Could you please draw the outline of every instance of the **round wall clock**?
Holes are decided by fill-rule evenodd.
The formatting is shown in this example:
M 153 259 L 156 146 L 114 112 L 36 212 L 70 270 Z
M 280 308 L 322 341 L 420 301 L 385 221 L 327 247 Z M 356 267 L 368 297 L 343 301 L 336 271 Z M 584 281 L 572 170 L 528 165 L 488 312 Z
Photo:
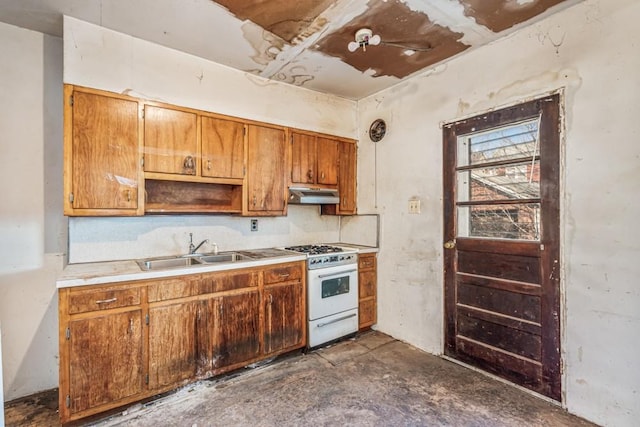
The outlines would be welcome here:
M 374 142 L 379 142 L 385 136 L 387 128 L 385 121 L 382 119 L 375 119 L 372 123 L 369 129 L 369 135 L 370 139 Z

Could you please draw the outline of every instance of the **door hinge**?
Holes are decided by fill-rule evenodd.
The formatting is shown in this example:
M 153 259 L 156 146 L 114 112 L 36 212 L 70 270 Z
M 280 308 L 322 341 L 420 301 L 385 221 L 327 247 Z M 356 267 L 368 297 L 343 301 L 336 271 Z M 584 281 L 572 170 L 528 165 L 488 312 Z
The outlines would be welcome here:
M 70 332 L 70 328 L 68 327 L 67 327 L 65 332 L 65 336 L 67 340 L 69 340 L 71 336 Z
M 67 395 L 65 400 L 65 404 L 67 408 L 70 408 L 70 395 Z
M 143 116 L 140 118 L 144 119 L 145 117 L 145 108 L 143 108 L 141 112 L 141 116 Z
M 247 126 L 245 126 L 247 125 L 243 126 L 243 136 L 246 136 L 247 134 Z
M 72 94 L 69 98 L 69 105 L 72 106 L 74 105 L 74 97 Z
M 71 193 L 69 193 L 69 202 L 72 203 L 74 202 L 74 195 L 71 191 Z
M 145 376 L 145 384 L 148 385 L 149 383 L 149 376 L 148 372 Z
M 146 325 L 149 325 L 150 321 L 150 317 L 148 313 L 145 316 L 145 321 Z
M 561 375 L 564 374 L 564 361 L 561 357 L 560 362 L 560 373 Z
M 141 159 L 140 163 L 141 167 L 144 167 L 144 156 L 142 156 Z

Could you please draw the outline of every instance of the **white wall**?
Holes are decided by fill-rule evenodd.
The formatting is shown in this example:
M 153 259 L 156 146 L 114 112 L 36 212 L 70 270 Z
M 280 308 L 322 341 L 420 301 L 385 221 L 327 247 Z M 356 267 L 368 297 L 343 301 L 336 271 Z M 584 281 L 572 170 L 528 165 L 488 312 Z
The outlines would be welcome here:
M 0 23 L 0 97 L 3 101 L 0 107 L 0 190 L 2 197 L 0 208 L 0 319 L 2 324 L 4 397 L 8 400 L 38 391 L 57 387 L 58 380 L 57 297 L 55 279 L 62 267 L 66 238 L 66 222 L 62 215 L 62 112 L 62 40 Z
M 359 209 L 381 213 L 381 251 L 379 255 L 379 329 L 433 353 L 443 352 L 442 195 L 442 122 L 448 122 L 563 88 L 565 121 L 562 212 L 563 286 L 565 316 L 563 320 L 566 406 L 570 411 L 603 425 L 634 426 L 640 418 L 640 370 L 637 365 L 640 348 L 640 294 L 637 284 L 640 231 L 636 221 L 640 214 L 638 187 L 640 180 L 640 56 L 637 49 L 640 45 L 640 3 L 635 0 L 590 0 L 394 87 L 359 102 L 361 137 L 359 164 Z M 365 131 L 373 119 L 386 118 L 389 130 L 384 140 L 376 145 L 366 139 Z M 418 196 L 422 202 L 422 215 L 407 215 L 408 198 Z

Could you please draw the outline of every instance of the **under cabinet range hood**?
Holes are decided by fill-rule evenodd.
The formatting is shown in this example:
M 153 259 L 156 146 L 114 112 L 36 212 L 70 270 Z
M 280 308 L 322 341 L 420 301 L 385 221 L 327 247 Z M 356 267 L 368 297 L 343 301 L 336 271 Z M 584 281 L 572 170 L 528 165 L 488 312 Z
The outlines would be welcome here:
M 289 203 L 294 204 L 338 204 L 340 201 L 338 191 L 334 189 L 301 187 L 289 187 Z

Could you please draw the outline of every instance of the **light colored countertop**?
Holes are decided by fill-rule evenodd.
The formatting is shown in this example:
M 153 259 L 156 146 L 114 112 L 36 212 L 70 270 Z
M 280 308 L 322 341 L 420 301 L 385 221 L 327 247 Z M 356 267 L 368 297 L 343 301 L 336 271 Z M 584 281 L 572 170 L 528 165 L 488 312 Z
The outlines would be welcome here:
M 338 243 L 330 244 L 332 245 L 339 246 L 345 248 L 352 248 L 357 250 L 359 254 L 370 253 L 376 253 L 379 251 L 379 247 L 361 245 L 349 243 L 345 243 L 342 242 Z
M 57 288 L 61 288 L 151 279 L 162 278 L 254 267 L 265 266 L 287 262 L 306 260 L 306 255 L 287 251 L 280 251 L 272 249 L 255 249 L 238 251 L 242 253 L 251 253 L 255 259 L 213 264 L 206 264 L 184 267 L 146 271 L 141 269 L 135 260 L 114 261 L 89 263 L 71 264 L 66 266 L 56 282 Z M 377 253 L 379 248 L 347 243 L 334 243 L 334 245 L 356 249 L 360 253 Z
M 280 263 L 306 260 L 306 255 L 283 251 L 282 255 L 233 262 L 201 265 L 149 271 L 142 270 L 135 260 L 71 264 L 66 266 L 56 282 L 57 288 L 71 287 L 151 279 L 171 277 L 237 269 L 271 265 Z

